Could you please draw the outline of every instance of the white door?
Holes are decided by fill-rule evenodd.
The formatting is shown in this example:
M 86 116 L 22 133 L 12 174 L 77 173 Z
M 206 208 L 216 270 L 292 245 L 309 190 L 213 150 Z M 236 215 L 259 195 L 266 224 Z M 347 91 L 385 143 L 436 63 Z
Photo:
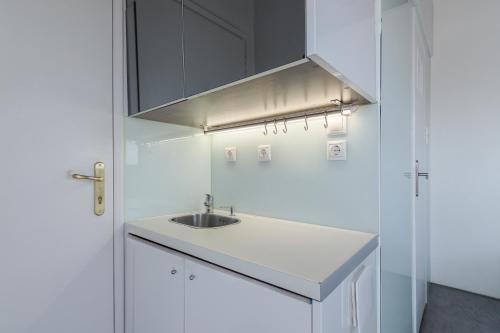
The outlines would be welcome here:
M 418 332 L 427 300 L 427 292 L 429 257 L 429 196 L 428 175 L 429 157 L 428 150 L 429 115 L 430 67 L 430 57 L 414 10 L 413 13 L 413 36 L 414 40 L 413 65 L 414 78 L 413 83 L 414 138 L 415 170 L 414 174 L 415 186 L 413 241 L 413 283 L 414 331 Z
M 186 333 L 274 333 L 278 332 L 297 333 L 311 333 L 311 322 L 312 306 L 309 300 L 250 279 L 240 275 L 194 259 L 186 262 L 185 271 L 186 278 L 185 293 L 185 321 Z
M 41 1 L 17 0 L 1 2 L 0 19 L 0 41 L 2 48 L 0 55 L 0 172 L 3 181 L 0 187 L 0 332 L 33 333 L 113 333 L 113 199 L 112 102 L 112 0 L 61 0 Z M 73 179 L 68 175 L 71 169 L 91 176 L 93 172 L 93 164 L 99 160 L 105 164 L 105 213 L 101 216 L 94 215 L 93 182 Z
M 184 259 L 180 256 L 163 247 L 137 239 L 128 237 L 126 247 L 126 333 L 184 333 Z

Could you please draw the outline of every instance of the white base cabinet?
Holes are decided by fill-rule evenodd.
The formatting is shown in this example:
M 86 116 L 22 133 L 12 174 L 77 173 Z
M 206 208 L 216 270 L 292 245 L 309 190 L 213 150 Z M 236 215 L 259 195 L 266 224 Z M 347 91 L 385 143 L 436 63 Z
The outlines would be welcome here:
M 377 332 L 376 305 L 376 282 L 375 253 L 371 254 L 353 273 L 322 302 L 312 300 L 166 248 L 133 236 L 128 236 L 126 244 L 126 333 L 270 333 L 324 333 L 353 332 L 366 333 Z
M 184 268 L 184 259 L 176 253 L 158 245 L 139 240 L 128 238 L 126 246 L 126 333 L 152 333 L 156 332 L 169 333 L 184 333 L 184 289 L 185 285 Z
M 361 263 L 328 297 L 321 302 L 313 301 L 313 328 L 312 333 L 377 333 L 379 325 L 378 316 L 378 299 L 377 294 L 378 272 L 376 264 L 376 253 L 375 251 Z
M 185 292 L 186 323 L 185 321 L 185 333 L 205 333 L 209 332 L 224 333 L 274 333 L 279 332 L 296 333 L 311 332 L 311 301 L 303 297 L 294 295 L 271 286 L 198 260 L 187 259 L 185 269 L 187 278 Z

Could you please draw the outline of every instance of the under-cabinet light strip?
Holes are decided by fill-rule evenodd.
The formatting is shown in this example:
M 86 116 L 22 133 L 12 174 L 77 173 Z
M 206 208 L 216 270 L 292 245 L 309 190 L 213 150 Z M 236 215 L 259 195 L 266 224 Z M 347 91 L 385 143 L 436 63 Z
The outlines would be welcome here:
M 221 125 L 211 127 L 207 127 L 203 130 L 205 134 L 212 134 L 229 131 L 234 131 L 240 129 L 251 129 L 267 125 L 271 127 L 274 123 L 287 122 L 306 118 L 310 120 L 335 114 L 350 115 L 352 111 L 355 111 L 355 105 L 342 105 L 332 108 L 331 106 L 323 108 L 312 109 L 305 111 L 301 111 L 285 115 L 263 118 L 252 120 Z

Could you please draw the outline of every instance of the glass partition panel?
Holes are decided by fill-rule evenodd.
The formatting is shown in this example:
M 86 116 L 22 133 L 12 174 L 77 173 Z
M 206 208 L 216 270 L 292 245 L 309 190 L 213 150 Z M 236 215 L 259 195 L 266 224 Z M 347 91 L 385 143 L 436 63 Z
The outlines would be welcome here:
M 381 244 L 381 333 L 403 333 L 412 331 L 412 203 L 413 191 L 412 187 L 411 138 L 412 133 L 411 104 L 412 57 L 411 40 L 411 9 L 404 1 L 392 0 L 383 0 L 382 74 L 381 79 L 382 102 L 381 123 L 381 226 L 380 230 Z

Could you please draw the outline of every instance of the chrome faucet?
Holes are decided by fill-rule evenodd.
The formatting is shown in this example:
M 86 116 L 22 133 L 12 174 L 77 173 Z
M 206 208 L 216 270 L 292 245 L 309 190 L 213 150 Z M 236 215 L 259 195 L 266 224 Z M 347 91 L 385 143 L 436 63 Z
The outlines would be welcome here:
M 206 198 L 204 204 L 204 205 L 206 208 L 206 212 L 207 214 L 211 214 L 213 211 L 214 200 L 212 195 L 210 194 L 206 194 Z

